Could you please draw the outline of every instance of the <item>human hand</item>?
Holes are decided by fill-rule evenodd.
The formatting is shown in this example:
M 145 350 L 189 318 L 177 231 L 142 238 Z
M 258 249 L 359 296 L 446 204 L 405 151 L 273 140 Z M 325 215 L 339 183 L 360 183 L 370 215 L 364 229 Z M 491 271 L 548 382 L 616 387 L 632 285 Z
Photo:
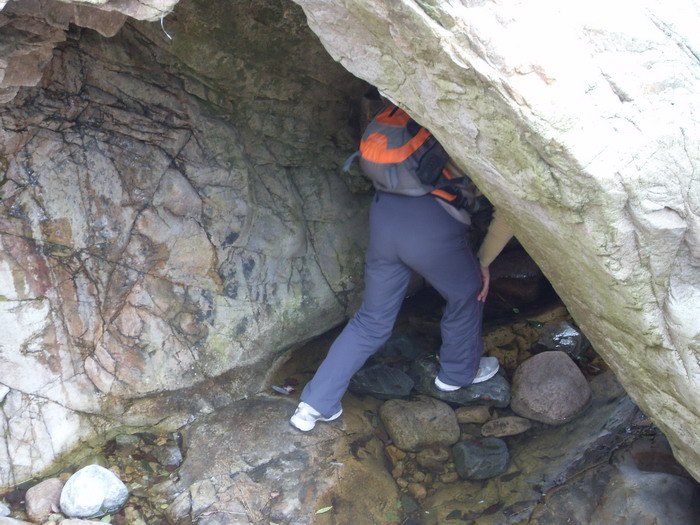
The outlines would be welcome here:
M 487 267 L 480 265 L 480 270 L 482 278 L 482 288 L 477 296 L 477 300 L 481 302 L 485 302 L 488 294 L 489 289 L 490 277 L 490 272 L 489 267 Z

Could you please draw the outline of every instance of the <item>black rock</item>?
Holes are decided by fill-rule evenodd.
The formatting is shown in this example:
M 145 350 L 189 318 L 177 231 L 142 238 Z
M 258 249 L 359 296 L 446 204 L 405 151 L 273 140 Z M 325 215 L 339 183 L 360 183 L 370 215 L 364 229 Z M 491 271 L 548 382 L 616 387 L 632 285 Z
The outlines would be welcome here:
M 383 365 L 379 364 L 367 368 L 363 368 L 354 375 L 349 384 L 349 390 L 354 393 L 370 395 L 379 399 L 392 399 L 403 398 L 409 395 L 414 385 L 413 380 L 401 370 Z
M 568 354 L 571 358 L 576 359 L 587 350 L 590 344 L 586 338 L 576 327 L 565 321 L 562 322 L 549 324 L 544 328 L 537 342 L 537 349 L 547 351 L 562 351 Z
M 504 377 L 498 374 L 488 381 L 461 388 L 454 392 L 444 392 L 437 389 L 434 384 L 434 380 L 439 370 L 439 364 L 434 360 L 427 358 L 421 358 L 414 361 L 410 369 L 409 374 L 414 381 L 417 392 L 451 403 L 465 406 L 468 405 L 477 404 L 500 407 L 508 407 L 511 401 L 510 385 Z
M 469 441 L 459 442 L 453 446 L 453 451 L 457 473 L 462 479 L 487 479 L 500 475 L 507 470 L 509 459 L 509 453 L 505 442 L 497 438 L 482 438 Z
M 418 335 L 407 333 L 392 335 L 373 357 L 374 360 L 385 363 L 390 362 L 407 360 L 413 360 L 427 353 L 427 348 L 425 340 Z

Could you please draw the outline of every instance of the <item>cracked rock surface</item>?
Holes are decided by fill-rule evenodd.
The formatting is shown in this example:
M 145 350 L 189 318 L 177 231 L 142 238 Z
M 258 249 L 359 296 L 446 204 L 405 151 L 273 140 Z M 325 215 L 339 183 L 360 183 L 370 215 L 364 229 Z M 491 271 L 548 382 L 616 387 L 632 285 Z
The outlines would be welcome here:
M 215 406 L 260 390 L 275 359 L 287 346 L 339 323 L 357 303 L 365 240 L 367 195 L 352 193 L 339 173 L 339 162 L 352 151 L 354 131 L 347 115 L 349 97 L 359 97 L 366 86 L 333 62 L 307 28 L 299 8 L 277 2 L 231 5 L 190 2 L 169 19 L 172 45 L 157 24 L 129 22 L 110 40 L 89 29 L 70 28 L 53 52 L 37 87 L 25 88 L 0 108 L 0 207 L 0 324 L 4 327 L 0 350 L 0 486 L 14 485 L 41 471 L 80 441 L 122 425 L 177 427 Z M 14 26 L 37 20 L 13 2 L 1 12 Z

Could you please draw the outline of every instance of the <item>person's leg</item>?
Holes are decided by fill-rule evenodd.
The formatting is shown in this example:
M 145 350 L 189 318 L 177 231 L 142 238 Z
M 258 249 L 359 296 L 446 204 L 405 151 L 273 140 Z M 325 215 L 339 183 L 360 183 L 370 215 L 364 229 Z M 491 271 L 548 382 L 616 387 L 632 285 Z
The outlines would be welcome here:
M 481 276 L 476 257 L 466 243 L 466 227 L 448 214 L 437 201 L 421 199 L 419 214 L 423 219 L 414 236 L 406 240 L 400 251 L 402 259 L 429 282 L 446 300 L 446 308 L 441 321 L 442 344 L 440 351 L 440 368 L 439 379 L 448 385 L 465 386 L 471 384 L 477 372 L 483 349 L 481 331 L 483 304 L 475 299 L 481 287 Z
M 327 418 L 340 411 L 340 402 L 353 375 L 362 367 L 366 360 L 380 348 L 390 336 L 410 280 L 411 270 L 397 258 L 394 247 L 397 235 L 391 200 L 381 193 L 379 200 L 373 203 L 370 219 L 370 237 L 365 270 L 365 287 L 362 305 L 332 345 L 326 357 L 312 379 L 303 390 L 301 400 Z

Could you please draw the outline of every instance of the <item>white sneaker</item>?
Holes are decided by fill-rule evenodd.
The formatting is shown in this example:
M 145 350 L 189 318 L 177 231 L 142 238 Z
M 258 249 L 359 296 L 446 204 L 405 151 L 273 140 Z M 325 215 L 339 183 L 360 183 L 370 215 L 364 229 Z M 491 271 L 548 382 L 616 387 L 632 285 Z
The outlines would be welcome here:
M 499 369 L 499 361 L 494 357 L 482 357 L 480 360 L 480 365 L 472 384 L 480 383 L 488 380 L 495 376 Z M 436 377 L 435 380 L 435 385 L 437 389 L 446 392 L 452 392 L 460 389 L 460 386 L 449 385 L 443 382 Z
M 482 357 L 480 360 L 480 366 L 476 376 L 472 382 L 474 384 L 484 382 L 490 379 L 496 375 L 499 369 L 499 362 L 497 358 L 493 357 Z
M 326 422 L 332 421 L 340 417 L 342 413 L 342 408 L 335 414 L 327 418 L 325 418 L 311 406 L 304 402 L 300 402 L 294 414 L 290 419 L 290 424 L 299 430 L 306 432 L 313 429 L 317 421 Z
M 445 383 L 444 383 L 436 377 L 434 383 L 437 389 L 444 392 L 451 392 L 459 390 L 462 387 L 458 386 L 449 385 Z

